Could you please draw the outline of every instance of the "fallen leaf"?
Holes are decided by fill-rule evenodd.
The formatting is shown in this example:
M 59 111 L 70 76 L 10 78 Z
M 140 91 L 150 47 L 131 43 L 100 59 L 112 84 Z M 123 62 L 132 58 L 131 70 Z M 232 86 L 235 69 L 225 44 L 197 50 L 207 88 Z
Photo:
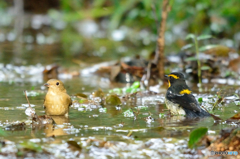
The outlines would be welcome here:
M 208 130 L 208 128 L 203 127 L 199 127 L 201 128 L 198 128 L 194 130 L 190 133 L 188 145 L 191 149 L 192 148 L 196 146 L 196 145 L 200 140 L 203 136 L 205 136 Z

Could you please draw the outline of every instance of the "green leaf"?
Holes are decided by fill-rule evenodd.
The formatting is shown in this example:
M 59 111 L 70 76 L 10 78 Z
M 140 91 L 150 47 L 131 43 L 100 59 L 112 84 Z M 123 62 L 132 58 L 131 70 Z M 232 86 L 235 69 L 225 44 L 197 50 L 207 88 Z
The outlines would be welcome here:
M 139 81 L 135 81 L 131 86 L 131 88 L 139 88 L 140 86 L 140 82 Z
M 203 66 L 202 65 L 201 70 L 207 70 L 212 69 L 208 66 Z
M 184 45 L 181 49 L 181 50 L 185 50 L 190 48 L 193 47 L 193 44 L 186 44 L 188 45 Z
M 136 88 L 132 88 L 131 93 L 130 91 L 131 95 L 133 93 L 135 93 L 141 89 Z
M 196 145 L 200 140 L 203 136 L 205 136 L 208 130 L 209 129 L 205 127 L 202 127 L 198 128 L 194 130 L 190 133 L 189 140 L 188 144 L 189 148 L 192 148 L 196 146 Z
M 198 102 L 202 103 L 203 101 L 202 97 L 200 97 L 199 99 L 198 97 Z
M 130 109 L 129 109 L 124 112 L 123 113 L 124 117 L 134 117 L 134 114 L 132 110 Z
M 42 152 L 42 150 L 41 146 L 33 142 L 22 142 L 24 143 L 20 143 L 19 145 L 21 148 L 33 151 L 38 152 Z
M 197 58 L 195 57 L 189 57 L 185 59 L 186 63 L 188 61 L 197 61 Z
M 150 0 L 143 0 L 142 2 L 145 10 L 150 10 L 151 8 L 151 6 L 153 2 Z
M 197 37 L 197 40 L 203 40 L 207 39 L 212 38 L 212 35 L 201 35 Z
M 84 99 L 80 99 L 79 102 L 81 104 L 89 100 L 82 98 Z
M 165 114 L 163 113 L 159 113 L 159 118 L 165 118 Z
M 119 95 L 122 94 L 122 89 L 120 88 L 115 88 L 111 90 L 109 90 L 109 93 L 114 93 Z
M 237 93 L 233 94 L 238 98 L 236 99 L 239 99 L 239 95 Z
M 74 151 L 81 151 L 82 149 L 82 147 L 75 141 L 67 141 L 68 144 L 70 149 L 72 149 Z
M 107 96 L 105 102 L 106 100 L 106 104 L 111 105 L 117 105 L 121 104 L 121 100 L 119 98 L 116 94 L 112 94 Z
M 130 88 L 126 88 L 125 92 L 127 93 L 131 93 L 131 94 L 136 92 L 140 90 L 139 88 L 134 88 L 128 87 Z
M 132 92 L 132 88 L 130 87 L 128 88 L 126 88 L 125 91 L 127 93 L 131 93 Z
M 93 6 L 96 7 L 100 7 L 98 8 L 102 7 L 102 6 L 105 2 L 105 0 L 96 0 L 98 1 L 93 1 Z
M 200 53 L 201 52 L 214 48 L 218 46 L 219 45 L 214 45 L 208 44 L 210 45 L 206 45 L 199 48 Z
M 194 39 L 195 37 L 195 35 L 193 34 L 188 34 L 185 39 L 187 40 L 190 39 Z
M 124 93 L 122 92 L 127 93 L 134 93 L 140 90 L 139 86 L 140 88 L 140 82 L 139 81 L 135 81 L 130 87 L 118 88 L 113 89 L 109 91 L 109 93 L 113 93 L 118 94 L 118 95 Z
M 118 27 L 120 23 L 122 18 L 123 18 L 125 13 L 129 11 L 133 8 L 134 8 L 134 4 L 135 5 L 141 0 L 132 0 L 128 1 L 114 1 L 116 2 L 115 6 L 115 10 L 111 13 L 113 13 L 111 16 L 109 28 L 112 30 L 117 28 Z

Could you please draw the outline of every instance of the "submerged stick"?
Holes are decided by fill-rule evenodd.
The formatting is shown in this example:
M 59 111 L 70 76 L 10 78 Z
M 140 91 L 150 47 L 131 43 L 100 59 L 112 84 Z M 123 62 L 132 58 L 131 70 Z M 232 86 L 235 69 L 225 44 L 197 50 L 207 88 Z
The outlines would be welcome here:
M 25 96 L 29 105 L 29 108 L 31 108 L 31 106 L 27 96 L 26 90 L 24 90 Z
M 31 106 L 27 96 L 26 90 L 24 90 L 25 96 L 29 105 L 30 106 L 26 109 L 30 109 L 32 111 L 30 111 L 32 119 L 36 118 L 37 121 L 41 121 L 40 120 L 35 111 L 34 109 L 33 111 L 33 108 Z M 26 112 L 25 111 L 25 113 L 26 113 Z
M 127 137 L 130 137 L 132 135 L 133 131 L 130 131 L 127 135 Z
M 52 117 L 46 115 L 42 116 L 38 116 L 33 108 L 32 108 L 27 96 L 26 90 L 24 90 L 24 91 L 27 101 L 29 105 L 25 112 L 25 114 L 31 117 L 33 121 L 38 122 L 40 125 L 48 123 L 49 125 L 49 123 L 53 123 L 54 124 L 55 122 L 52 118 Z M 47 121 L 50 120 L 51 120 L 51 122 Z M 28 109 L 30 110 L 27 110 Z M 28 115 L 29 114 L 31 115 Z

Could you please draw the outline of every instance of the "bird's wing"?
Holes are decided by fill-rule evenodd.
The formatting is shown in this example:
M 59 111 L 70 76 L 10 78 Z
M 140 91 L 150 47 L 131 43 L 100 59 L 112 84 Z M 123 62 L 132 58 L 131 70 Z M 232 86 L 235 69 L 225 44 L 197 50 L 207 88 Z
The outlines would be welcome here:
M 59 95 L 62 97 L 60 98 L 57 99 L 60 100 L 63 105 L 70 107 L 72 105 L 72 101 L 70 96 L 66 93 Z
M 169 92 L 167 92 L 167 99 L 174 103 L 176 103 L 180 105 L 181 107 L 191 110 L 198 112 L 201 112 L 201 109 L 198 103 L 195 98 L 192 94 L 176 94 Z

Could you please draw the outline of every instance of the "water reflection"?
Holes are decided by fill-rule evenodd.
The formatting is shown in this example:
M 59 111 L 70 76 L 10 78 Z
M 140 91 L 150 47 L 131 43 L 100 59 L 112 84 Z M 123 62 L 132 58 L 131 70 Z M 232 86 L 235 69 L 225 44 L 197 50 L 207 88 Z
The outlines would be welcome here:
M 51 116 L 54 121 L 57 124 L 46 124 L 45 129 L 44 127 L 44 132 L 46 135 L 46 137 L 52 137 L 62 135 L 68 135 L 66 131 L 64 131 L 66 125 L 69 125 L 70 123 L 68 118 L 64 116 Z

